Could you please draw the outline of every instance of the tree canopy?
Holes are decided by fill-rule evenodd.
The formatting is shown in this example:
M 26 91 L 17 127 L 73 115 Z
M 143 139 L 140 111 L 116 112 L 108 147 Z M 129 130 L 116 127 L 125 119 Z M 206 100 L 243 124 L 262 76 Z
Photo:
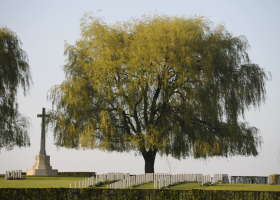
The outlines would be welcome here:
M 0 149 L 5 148 L 10 151 L 14 146 L 23 147 L 30 146 L 30 141 L 29 137 L 28 130 L 30 126 L 30 120 L 26 117 L 19 113 L 18 109 L 18 105 L 16 99 L 19 86 L 23 89 L 24 96 L 29 91 L 32 80 L 27 54 L 21 47 L 21 42 L 15 33 L 6 27 L 0 27 Z
M 220 156 L 224 157 L 237 155 L 254 156 L 258 155 L 258 147 L 263 143 L 258 128 L 249 126 L 247 122 L 240 121 L 240 117 L 244 117 L 244 111 L 253 107 L 257 108 L 265 101 L 266 95 L 265 84 L 269 77 L 262 68 L 251 62 L 247 51 L 250 47 L 245 36 L 234 37 L 222 24 L 214 25 L 209 19 L 199 16 L 190 17 L 158 15 L 148 16 L 108 25 L 102 20 L 87 13 L 81 21 L 81 38 L 76 41 L 75 45 L 65 44 L 66 63 L 63 68 L 67 79 L 62 84 L 53 86 L 47 96 L 54 105 L 48 123 L 52 125 L 56 145 L 69 148 L 102 149 L 100 150 L 121 152 L 134 151 L 139 152 L 145 159 L 145 173 L 154 172 L 154 162 L 156 154 L 164 155 L 170 155 L 178 159 L 189 157 L 201 158 Z

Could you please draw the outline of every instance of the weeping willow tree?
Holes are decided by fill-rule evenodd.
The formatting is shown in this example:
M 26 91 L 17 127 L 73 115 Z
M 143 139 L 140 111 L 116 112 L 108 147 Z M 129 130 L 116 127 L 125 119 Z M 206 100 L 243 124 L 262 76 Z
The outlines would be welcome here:
M 18 89 L 21 87 L 25 96 L 27 92 L 28 92 L 32 83 L 32 80 L 27 54 L 24 50 L 21 49 L 21 42 L 15 33 L 6 27 L 0 27 L 0 151 L 2 147 L 10 151 L 15 146 L 21 147 L 25 147 L 30 146 L 30 141 L 28 132 L 31 123 L 30 119 L 19 113 L 18 109 L 18 105 L 16 100 Z
M 59 147 L 93 149 L 121 152 L 135 151 L 142 155 L 145 161 L 145 173 L 153 173 L 156 154 L 171 156 L 177 159 L 193 156 L 197 158 L 204 158 L 216 156 L 226 157 L 235 155 L 258 156 L 258 147 L 262 144 L 262 139 L 257 128 L 239 120 L 244 118 L 244 112 L 252 107 L 257 108 L 266 100 L 265 82 L 271 78 L 256 64 L 251 63 L 248 54 L 249 45 L 245 36 L 234 37 L 221 23 L 215 27 L 209 19 L 198 16 L 191 17 L 179 16 L 174 17 L 163 15 L 144 16 L 139 19 L 131 19 L 126 22 L 109 25 L 102 19 L 93 17 L 88 13 L 81 21 L 81 38 L 73 45 L 65 44 L 66 63 L 63 68 L 67 78 L 59 85 L 53 86 L 48 93 L 48 98 L 53 104 L 48 124 L 54 131 L 55 144 Z

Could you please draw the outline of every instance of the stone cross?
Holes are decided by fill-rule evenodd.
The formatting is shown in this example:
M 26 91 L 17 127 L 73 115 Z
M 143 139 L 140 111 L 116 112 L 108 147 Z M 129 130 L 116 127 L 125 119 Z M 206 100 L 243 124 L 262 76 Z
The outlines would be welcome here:
M 41 144 L 40 151 L 39 155 L 46 155 L 45 142 L 45 117 L 49 117 L 49 115 L 45 113 L 45 108 L 42 108 L 42 114 L 37 114 L 37 117 L 42 117 L 41 133 Z

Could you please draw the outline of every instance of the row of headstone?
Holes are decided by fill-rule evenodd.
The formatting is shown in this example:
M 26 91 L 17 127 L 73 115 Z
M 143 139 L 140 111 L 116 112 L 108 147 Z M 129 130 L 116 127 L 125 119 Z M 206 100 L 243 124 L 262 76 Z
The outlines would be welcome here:
M 85 188 L 89 186 L 90 185 L 94 185 L 94 178 L 93 176 L 91 177 L 86 179 L 82 179 L 84 180 L 78 182 L 78 186 L 77 183 L 76 181 L 74 187 L 75 188 Z M 70 188 L 72 188 L 72 183 L 70 183 Z
M 154 180 L 153 179 L 154 174 L 152 173 L 146 173 L 148 174 L 133 175 L 132 178 L 134 177 L 134 179 L 131 180 L 133 181 L 135 179 L 135 183 L 128 184 L 131 185 L 128 187 L 131 187 L 133 185 L 139 185 L 143 183 L 146 183 Z
M 167 176 L 170 176 L 170 174 L 166 173 L 154 173 L 154 179 L 158 180 L 163 178 Z
M 154 180 L 154 173 L 146 173 L 145 176 L 145 182 L 149 182 Z
M 135 176 L 131 176 L 113 183 L 109 185 L 107 185 L 107 188 L 128 188 L 132 186 L 132 185 L 136 185 L 136 180 Z
M 159 185 L 161 179 L 165 180 L 165 176 L 166 177 L 170 176 L 170 183 L 172 184 L 176 182 L 191 181 L 203 182 L 202 183 L 202 185 L 207 182 L 212 182 L 217 183 L 219 180 L 226 183 L 229 183 L 229 178 L 228 174 L 214 174 L 214 177 L 210 177 L 210 175 L 206 175 L 204 176 L 201 174 L 181 174 L 171 175 L 163 173 L 155 173 L 154 180 L 155 180 L 154 184 L 154 188 L 163 187 L 163 186 Z M 255 184 L 272 184 L 272 176 L 267 177 L 263 176 L 262 177 L 256 176 L 232 176 L 231 179 L 231 183 Z M 280 184 L 280 176 L 278 176 L 277 179 L 277 184 Z M 165 184 L 164 186 L 165 186 L 169 186 Z
M 98 175 L 96 175 L 96 183 L 100 182 L 104 182 L 106 180 L 117 180 L 127 178 L 130 176 L 130 173 L 117 173 L 112 172 L 108 173 L 106 175 L 106 173 Z
M 230 183 L 229 182 L 228 174 L 214 174 L 214 183 L 217 183 L 219 180 L 226 183 Z
M 164 174 L 155 174 L 154 181 L 154 188 L 156 189 L 161 188 L 165 186 L 173 185 L 174 183 L 188 181 L 193 181 L 202 182 L 202 185 L 209 181 L 210 183 L 210 175 L 195 174 L 178 174 L 174 175 Z M 226 183 L 229 183 L 228 175 L 226 174 L 214 174 L 214 182 L 216 183 L 220 180 Z
M 159 189 L 163 187 L 168 186 L 175 183 L 175 179 L 176 179 L 175 175 L 171 176 L 166 176 L 163 178 L 155 179 L 154 184 L 154 189 Z
M 185 174 L 185 180 L 188 181 L 193 181 L 202 182 L 202 178 L 203 174 Z
M 96 175 L 96 183 L 100 182 L 104 182 L 107 178 L 106 172 L 105 174 Z
M 135 184 L 135 179 L 134 177 L 130 177 L 132 178 L 123 179 L 113 183 L 109 185 L 107 185 L 107 188 L 128 188 Z
M 124 179 L 124 173 L 116 173 L 115 178 L 115 180 Z
M 111 184 L 106 187 L 109 188 L 128 188 L 133 186 L 134 185 L 139 185 L 143 183 L 146 183 L 154 180 L 153 179 L 154 174 L 152 173 L 143 174 L 130 176 L 130 175 L 131 174 L 127 173 L 125 174 L 125 178 L 121 180 Z
M 130 173 L 125 173 L 125 179 L 128 179 L 130 177 Z
M 107 179 L 111 181 L 111 180 L 115 180 L 115 173 L 107 173 Z
M 80 188 L 88 187 L 90 185 L 94 186 L 94 178 L 96 183 L 100 182 L 104 182 L 106 180 L 116 180 L 123 179 L 125 175 L 126 180 L 127 179 L 130 177 L 130 173 L 125 173 L 127 174 L 121 173 L 104 173 L 106 174 L 101 174 L 97 175 L 96 173 L 96 179 L 93 177 L 88 178 L 78 182 L 79 185 L 78 186 L 76 181 L 75 184 L 75 188 L 79 187 Z M 70 188 L 72 188 L 72 183 L 70 183 Z
M 203 175 L 202 178 L 202 187 L 206 182 L 210 182 L 210 175 Z
M 147 181 L 145 179 L 145 174 L 141 174 L 139 175 L 135 175 L 136 185 L 139 185 Z
M 172 180 L 173 178 L 174 180 L 174 182 L 180 182 L 189 181 L 193 181 L 202 182 L 202 176 L 204 175 L 200 174 L 175 174 L 177 175 L 161 174 L 159 175 L 157 174 L 156 173 L 154 178 L 157 180 L 161 179 L 162 178 L 166 178 L 164 177 L 170 176 Z
M 175 183 L 189 181 L 193 181 L 202 182 L 203 176 L 202 174 L 178 174 L 174 175 L 166 174 L 156 173 L 154 176 L 154 189 L 156 189 L 171 185 L 172 185 Z M 210 180 L 210 175 L 208 175 L 209 177 Z
M 165 183 L 164 179 L 166 179 L 168 177 L 166 177 L 163 179 L 159 179 L 158 183 L 159 181 L 159 188 L 165 187 L 164 186 L 164 182 Z M 168 176 L 169 180 L 170 178 Z M 157 182 L 157 181 L 156 180 L 156 182 Z
M 100 181 L 102 182 L 106 180 L 117 180 L 122 179 L 119 181 L 111 184 L 106 187 L 111 188 L 128 188 L 134 185 L 138 185 L 152 181 L 154 181 L 154 188 L 160 188 L 171 185 L 178 182 L 193 181 L 202 182 L 202 185 L 209 181 L 210 183 L 210 175 L 194 174 L 180 174 L 172 175 L 165 173 L 154 173 L 156 174 L 150 173 L 130 176 L 130 173 L 109 173 L 105 174 L 96 175 L 96 184 Z M 252 177 L 240 176 L 231 176 L 231 183 L 249 183 Z M 229 183 L 228 174 L 214 174 L 214 183 L 216 183 L 220 180 L 225 183 Z M 7 171 L 5 177 L 6 181 L 8 177 L 21 178 L 22 170 L 16 170 L 18 171 L 12 170 L 14 171 Z M 79 188 L 86 187 L 94 184 L 94 177 L 90 177 L 92 178 L 84 179 L 83 182 L 79 181 Z M 272 184 L 272 176 L 267 177 L 254 177 L 259 179 L 258 184 Z M 277 184 L 280 184 L 280 175 L 277 179 Z M 77 184 L 75 181 L 75 188 L 77 188 Z M 70 188 L 72 188 L 72 184 L 70 184 Z
M 8 180 L 8 178 L 12 177 L 12 179 L 18 178 L 22 178 L 22 170 L 13 170 L 11 171 L 6 171 L 5 176 L 5 180 Z
M 130 187 L 133 185 L 139 185 L 143 183 L 153 181 L 153 173 L 149 173 L 145 174 L 130 176 L 130 173 L 105 173 L 106 174 L 101 174 L 97 175 L 96 173 L 96 177 L 95 181 L 96 183 L 100 182 L 104 182 L 106 180 L 117 180 L 121 179 L 120 181 L 113 183 L 107 186 L 107 187 L 114 188 L 125 188 Z M 79 181 L 79 188 L 87 187 L 94 184 L 94 177 L 90 177 L 92 178 L 85 179 L 81 181 Z M 77 184 L 75 181 L 75 188 L 77 188 Z M 72 183 L 70 183 L 70 188 L 72 188 Z

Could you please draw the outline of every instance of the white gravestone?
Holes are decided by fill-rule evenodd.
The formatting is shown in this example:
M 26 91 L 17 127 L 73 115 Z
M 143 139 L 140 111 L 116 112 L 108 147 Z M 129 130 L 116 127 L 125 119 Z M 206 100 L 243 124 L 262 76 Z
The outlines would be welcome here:
M 267 184 L 270 184 L 268 185 L 272 184 L 272 176 L 270 176 L 269 175 Z
M 125 179 L 128 179 L 130 177 L 130 173 L 126 173 L 125 175 Z
M 210 182 L 210 175 L 204 175 L 202 178 L 202 184 L 203 186 L 206 182 Z
M 154 189 L 158 189 L 158 183 L 157 185 L 158 181 L 155 177 L 154 184 Z
M 214 183 L 217 183 L 219 179 L 220 180 L 224 182 L 227 182 L 228 178 L 228 174 L 214 174 Z M 246 182 L 247 184 L 247 180 L 245 180 Z

